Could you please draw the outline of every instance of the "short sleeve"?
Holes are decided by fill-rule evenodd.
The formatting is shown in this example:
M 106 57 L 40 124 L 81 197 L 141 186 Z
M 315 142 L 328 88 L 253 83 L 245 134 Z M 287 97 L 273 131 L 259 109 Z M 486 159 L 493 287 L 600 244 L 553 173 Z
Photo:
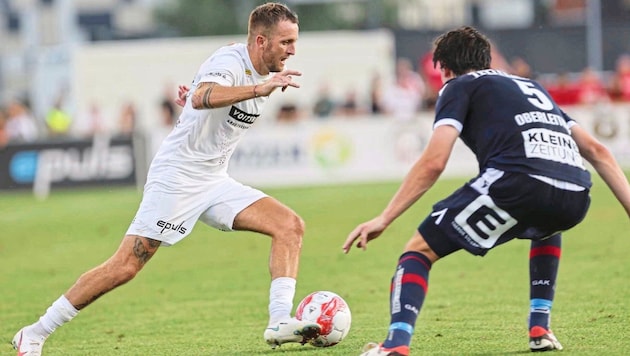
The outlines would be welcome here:
M 229 51 L 219 51 L 201 66 L 200 71 L 200 77 L 199 82 L 214 82 L 223 86 L 234 86 L 238 81 L 237 77 L 239 74 L 244 72 L 241 61 L 235 52 Z
M 464 126 L 470 100 L 470 96 L 465 89 L 464 82 L 453 80 L 446 83 L 440 92 L 436 105 L 434 127 L 440 126 L 444 124 L 448 124 L 457 128 L 460 132 Z

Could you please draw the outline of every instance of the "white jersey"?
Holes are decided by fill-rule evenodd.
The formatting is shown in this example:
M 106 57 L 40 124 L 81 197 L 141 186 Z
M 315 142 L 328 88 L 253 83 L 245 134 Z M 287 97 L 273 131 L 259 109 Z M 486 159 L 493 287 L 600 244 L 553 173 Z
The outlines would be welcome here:
M 267 97 L 259 97 L 242 101 L 227 107 L 197 110 L 192 107 L 190 97 L 200 83 L 213 82 L 223 86 L 242 86 L 258 84 L 268 79 L 270 75 L 262 76 L 257 73 L 252 64 L 245 44 L 233 44 L 221 48 L 209 57 L 200 67 L 192 83 L 185 106 L 172 132 L 165 138 L 151 164 L 146 185 L 156 185 L 168 191 L 178 191 L 187 190 L 195 192 L 227 177 L 228 162 L 238 143 L 261 113 Z

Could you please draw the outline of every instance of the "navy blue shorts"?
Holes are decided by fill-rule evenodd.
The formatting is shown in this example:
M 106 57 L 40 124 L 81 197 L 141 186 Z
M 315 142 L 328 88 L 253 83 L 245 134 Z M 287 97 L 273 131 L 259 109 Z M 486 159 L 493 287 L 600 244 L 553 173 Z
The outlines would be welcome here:
M 516 238 L 538 240 L 546 238 L 558 232 L 565 231 L 576 225 L 584 219 L 590 204 L 589 190 L 576 191 L 559 188 L 525 174 L 504 172 L 491 169 L 467 183 L 448 197 L 434 205 L 432 213 L 417 228 L 434 252 L 442 257 L 460 249 L 464 249 L 473 254 L 483 256 L 494 247 Z

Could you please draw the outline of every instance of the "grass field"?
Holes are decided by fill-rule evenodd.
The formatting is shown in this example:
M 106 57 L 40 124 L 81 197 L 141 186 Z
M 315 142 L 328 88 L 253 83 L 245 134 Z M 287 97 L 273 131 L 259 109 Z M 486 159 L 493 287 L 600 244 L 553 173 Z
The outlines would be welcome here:
M 291 344 L 272 351 L 261 338 L 266 323 L 269 279 L 267 269 L 269 238 L 249 233 L 223 233 L 200 224 L 188 238 L 174 247 L 162 248 L 136 279 L 98 300 L 49 338 L 44 349 L 45 355 L 357 355 L 365 341 L 382 341 L 389 321 L 387 300 L 389 282 L 402 247 L 433 202 L 459 186 L 464 181 L 454 179 L 440 181 L 426 197 L 392 225 L 380 239 L 371 243 L 366 253 L 355 249 L 349 256 L 341 253 L 341 244 L 356 225 L 378 213 L 398 186 L 392 183 L 266 190 L 302 214 L 307 226 L 295 304 L 309 292 L 322 289 L 336 291 L 348 301 L 354 317 L 350 335 L 340 344 L 327 350 Z M 13 355 L 10 340 L 20 326 L 35 321 L 55 299 L 69 287 L 81 273 L 106 259 L 117 247 L 137 207 L 141 195 L 133 188 L 96 190 L 58 191 L 45 201 L 37 201 L 28 193 L 0 192 L 0 355 Z M 480 258 L 460 252 L 436 264 L 431 271 L 429 293 L 417 324 L 412 346 L 414 355 L 504 355 L 528 353 L 526 323 L 528 308 L 528 242 L 515 240 Z M 585 222 L 565 235 L 559 281 L 553 313 L 553 329 L 569 355 L 630 355 L 630 279 L 630 246 L 628 218 L 601 181 L 595 181 L 592 206 Z

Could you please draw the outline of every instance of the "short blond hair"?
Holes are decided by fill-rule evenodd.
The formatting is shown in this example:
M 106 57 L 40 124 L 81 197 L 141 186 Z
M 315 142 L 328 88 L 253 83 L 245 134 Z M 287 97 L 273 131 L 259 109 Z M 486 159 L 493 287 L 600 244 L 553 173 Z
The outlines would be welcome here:
M 274 2 L 268 2 L 257 7 L 250 13 L 248 25 L 248 39 L 252 40 L 256 35 L 260 34 L 268 36 L 277 24 L 282 21 L 289 21 L 296 24 L 299 24 L 298 15 L 285 4 Z

